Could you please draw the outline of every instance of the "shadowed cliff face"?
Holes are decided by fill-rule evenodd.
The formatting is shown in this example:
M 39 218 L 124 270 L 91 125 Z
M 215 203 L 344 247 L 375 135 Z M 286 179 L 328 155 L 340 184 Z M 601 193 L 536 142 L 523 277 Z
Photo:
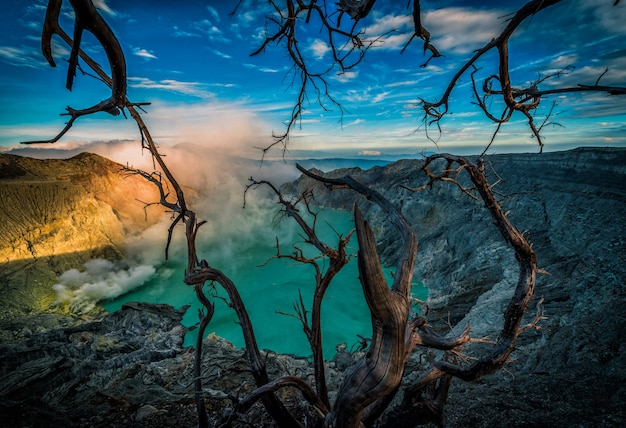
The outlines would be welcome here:
M 509 426 L 618 426 L 626 420 L 622 406 L 626 396 L 626 349 L 622 336 L 626 326 L 626 149 L 579 149 L 559 153 L 495 155 L 487 159 L 499 176 L 492 175 L 492 182 L 500 181 L 494 188 L 501 196 L 503 207 L 512 223 L 527 235 L 538 257 L 538 265 L 548 274 L 538 275 L 533 307 L 542 296 L 546 319 L 541 322 L 542 330 L 523 333 L 508 369 L 474 384 L 453 383 L 446 426 L 502 426 L 504 419 Z M 401 185 L 414 188 L 424 183 L 420 161 L 410 160 L 362 171 L 358 169 L 335 171 L 336 176 L 348 174 L 375 188 L 400 207 L 417 234 L 419 245 L 415 274 L 429 289 L 430 321 L 444 333 L 449 332 L 448 321 L 457 330 L 470 323 L 473 337 L 495 338 L 502 325 L 504 311 L 517 281 L 518 269 L 512 252 L 499 234 L 482 203 L 473 201 L 452 185 L 441 182 L 422 192 L 414 193 L 401 189 Z M 397 235 L 378 208 L 346 191 L 329 192 L 322 186 L 303 177 L 282 190 L 295 194 L 308 187 L 314 187 L 316 202 L 351 210 L 356 199 L 374 228 L 383 262 L 393 266 L 397 257 Z M 465 349 L 470 356 L 484 344 L 473 344 Z M 527 318 L 530 323 L 536 312 L 532 308 Z M 472 400 L 480 396 L 482 405 Z
M 0 154 L 0 274 L 3 297 L 0 310 L 5 318 L 28 309 L 43 310 L 54 302 L 55 296 L 51 288 L 57 276 L 70 268 L 81 268 L 84 262 L 99 257 L 116 260 L 122 257 L 124 241 L 158 221 L 163 211 L 157 207 L 151 207 L 144 211 L 144 205 L 137 200 L 154 201 L 159 199 L 156 189 L 142 178 L 124 176 L 121 172 L 122 166 L 97 155 L 85 153 L 66 160 L 41 160 Z

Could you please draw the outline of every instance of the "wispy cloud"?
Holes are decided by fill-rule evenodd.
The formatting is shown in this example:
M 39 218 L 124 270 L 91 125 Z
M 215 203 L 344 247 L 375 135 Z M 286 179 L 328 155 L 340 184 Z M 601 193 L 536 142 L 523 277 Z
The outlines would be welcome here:
M 356 119 L 348 123 L 343 124 L 343 128 L 345 128 L 358 125 L 366 122 L 366 120 L 364 119 Z
M 188 31 L 180 29 L 180 27 L 176 26 L 174 26 L 172 35 L 175 37 L 183 38 L 190 37 L 201 37 L 200 33 Z
M 347 71 L 345 72 L 339 73 L 334 76 L 333 77 L 334 80 L 344 83 L 349 82 L 357 78 L 358 76 L 358 72 L 356 71 Z
M 390 93 L 388 90 L 387 92 L 383 92 L 376 95 L 372 100 L 373 103 L 378 103 L 384 100 Z
M 382 50 L 399 50 L 405 45 L 412 32 L 412 18 L 408 15 L 386 15 L 380 17 L 371 25 L 364 29 L 365 38 L 372 42 L 375 49 Z
M 277 69 L 264 66 L 259 66 L 255 64 L 248 63 L 244 63 L 243 66 L 247 68 L 254 69 L 255 69 L 262 72 L 269 73 L 277 73 L 281 71 L 280 69 Z
M 369 37 L 374 37 L 382 35 L 391 31 L 400 31 L 412 28 L 412 20 L 411 16 L 407 14 L 408 15 L 387 15 L 379 17 L 373 24 L 364 29 L 365 34 Z
M 581 84 L 586 85 L 595 85 L 597 81 L 601 76 L 600 85 L 609 85 L 622 86 L 624 81 L 626 81 L 626 57 L 622 58 L 616 58 L 601 62 L 594 62 L 590 64 L 575 68 L 554 78 L 546 80 L 543 84 L 547 86 L 557 87 L 576 87 Z M 551 63 L 552 68 L 547 68 L 543 74 L 558 71 L 562 67 L 554 67 L 555 64 Z
M 386 100 L 387 100 L 392 91 L 385 91 L 376 93 L 376 89 L 370 87 L 366 87 L 361 89 L 349 89 L 345 91 L 342 95 L 342 99 L 354 104 L 367 105 L 376 104 Z
M 232 56 L 221 51 L 217 50 L 212 50 L 213 53 L 218 56 L 227 59 L 232 59 Z
M 137 56 L 141 57 L 147 60 L 157 59 L 157 55 L 156 57 L 153 53 L 153 51 L 149 51 L 143 48 L 135 47 L 133 50 L 133 54 Z
M 118 13 L 112 9 L 111 9 L 106 0 L 92 0 L 93 5 L 98 9 L 108 15 L 114 17 L 118 15 Z
M 238 4 L 236 11 L 229 20 L 231 30 L 236 33 L 238 38 L 245 39 L 253 38 L 257 37 L 260 33 L 264 33 L 264 27 L 258 27 L 259 23 L 263 22 L 265 16 L 270 16 L 274 11 L 268 2 L 250 1 L 243 1 Z
M 626 33 L 626 27 L 623 22 L 626 22 L 626 8 L 623 4 L 621 5 L 614 6 L 612 2 L 607 2 L 600 0 L 579 0 L 577 3 L 585 19 L 589 20 L 590 16 L 593 18 L 592 21 L 610 32 L 615 34 L 620 33 Z
M 173 29 L 172 36 L 179 38 L 194 38 L 207 37 L 211 42 L 230 43 L 230 40 L 225 36 L 223 31 L 215 24 L 220 22 L 219 12 L 211 6 L 206 6 L 211 19 L 201 19 L 191 22 L 188 26 L 184 27 L 176 25 L 171 28 Z
M 209 5 L 208 4 L 207 9 L 212 19 L 216 22 L 220 22 L 221 19 L 220 18 L 218 11 L 213 7 Z
M 240 86 L 240 85 L 232 83 L 213 83 L 209 85 L 212 86 L 217 87 L 230 88 Z
M 345 93 L 342 98 L 352 103 L 361 103 L 370 101 L 371 96 L 367 87 L 366 89 L 360 90 L 352 89 L 348 89 Z
M 9 64 L 16 66 L 34 68 L 41 68 L 48 65 L 41 55 L 41 53 L 33 48 L 22 46 L 18 47 L 8 46 L 0 46 L 0 60 Z
M 444 54 L 448 52 L 463 54 L 470 52 L 490 40 L 498 34 L 500 29 L 504 26 L 505 22 L 502 18 L 506 13 L 502 10 L 480 10 L 465 8 L 453 7 L 429 11 L 423 17 L 424 26 L 431 31 L 432 43 Z
M 407 86 L 411 86 L 415 85 L 421 81 L 419 80 L 404 80 L 406 81 L 401 81 L 389 83 L 385 84 L 385 87 L 391 88 L 396 87 Z
M 359 152 L 358 151 L 358 156 L 379 156 L 382 154 L 381 151 L 377 150 L 363 150 Z
M 574 64 L 578 61 L 579 57 L 576 53 L 565 53 L 559 55 L 552 58 L 549 66 L 552 68 L 561 69 L 570 66 Z
M 193 28 L 199 31 L 204 35 L 208 37 L 212 42 L 230 43 L 230 40 L 224 36 L 222 30 L 211 21 L 207 19 L 202 19 L 204 20 L 197 21 L 192 24 Z
M 199 82 L 187 82 L 170 79 L 166 79 L 155 81 L 147 78 L 137 77 L 129 77 L 128 79 L 130 87 L 134 88 L 151 89 L 156 89 L 183 94 L 201 98 L 212 98 L 216 95 L 206 89 L 207 85 Z

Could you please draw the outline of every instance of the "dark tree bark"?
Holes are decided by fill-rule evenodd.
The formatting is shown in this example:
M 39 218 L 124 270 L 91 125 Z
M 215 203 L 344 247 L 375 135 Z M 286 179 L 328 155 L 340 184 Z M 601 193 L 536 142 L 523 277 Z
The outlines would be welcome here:
M 348 176 L 338 179 L 330 179 L 319 176 L 299 167 L 301 171 L 315 179 L 333 186 L 348 187 L 360 193 L 381 207 L 388 215 L 401 237 L 403 247 L 393 284 L 390 289 L 383 272 L 376 247 L 374 235 L 357 206 L 354 210 L 355 224 L 359 243 L 358 264 L 362 288 L 371 314 L 372 328 L 372 341 L 366 355 L 346 377 L 338 393 L 335 403 L 326 418 L 326 425 L 335 428 L 360 426 L 363 412 L 369 405 L 395 391 L 404 373 L 405 355 L 405 334 L 409 317 L 410 301 L 410 290 L 418 247 L 417 239 L 413 231 L 398 209 L 379 193 Z
M 390 290 L 385 279 L 378 256 L 374 236 L 359 210 L 355 207 L 355 222 L 360 249 L 358 259 L 360 278 L 365 296 L 372 318 L 372 341 L 365 357 L 347 376 L 340 389 L 334 405 L 327 419 L 327 425 L 337 428 L 348 427 L 358 427 L 361 422 L 362 413 L 370 404 L 394 390 L 400 382 L 404 369 L 404 346 L 405 332 L 409 311 L 409 297 L 407 291 L 410 287 L 410 275 L 408 279 L 408 287 L 399 287 L 394 290 Z M 408 238 L 411 249 L 408 257 L 414 262 L 417 250 L 415 238 Z M 405 278 L 400 282 L 406 282 Z
M 189 285 L 197 286 L 203 284 L 207 281 L 212 281 L 217 283 L 222 286 L 229 296 L 230 300 L 229 305 L 233 307 L 238 317 L 242 329 L 246 347 L 246 351 L 252 374 L 258 387 L 261 387 L 270 382 L 266 369 L 265 363 L 262 357 L 255 338 L 253 326 L 249 317 L 247 311 L 236 287 L 230 279 L 220 271 L 210 267 L 206 261 L 202 260 L 197 268 L 185 275 L 185 282 Z M 303 426 L 297 421 L 296 421 L 283 404 L 273 393 L 269 393 L 262 396 L 262 401 L 268 411 L 281 427 L 294 427 Z M 200 363 L 196 360 L 196 365 Z

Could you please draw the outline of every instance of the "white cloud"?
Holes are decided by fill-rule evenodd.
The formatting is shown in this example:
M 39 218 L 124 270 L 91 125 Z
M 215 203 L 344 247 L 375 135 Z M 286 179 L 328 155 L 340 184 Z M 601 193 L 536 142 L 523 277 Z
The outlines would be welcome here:
M 106 0 L 92 0 L 93 5 L 98 9 L 108 15 L 114 17 L 118 15 L 118 13 L 110 8 L 110 6 L 108 5 Z
M 207 5 L 207 9 L 212 19 L 217 22 L 220 22 L 220 17 L 218 11 L 213 7 L 209 5 L 208 7 Z
M 237 3 L 237 7 L 234 13 L 229 19 L 232 30 L 238 33 L 240 33 L 245 30 L 244 34 L 238 34 L 238 38 L 244 38 L 248 39 L 254 32 L 250 32 L 248 29 L 264 21 L 264 17 L 277 13 L 268 2 L 261 2 L 254 0 L 251 1 L 243 1 L 239 3 L 233 2 L 233 9 Z M 258 27 L 255 31 L 258 32 Z
M 309 48 L 312 52 L 315 58 L 319 60 L 323 59 L 323 58 L 328 51 L 331 50 L 330 46 L 324 41 L 319 39 L 315 39 L 311 44 Z
M 384 50 L 399 50 L 405 45 L 413 31 L 412 24 L 412 18 L 408 15 L 386 15 L 378 18 L 372 25 L 364 28 L 364 39 L 372 42 L 375 49 Z
M 48 65 L 46 61 L 42 57 L 40 52 L 28 47 L 23 46 L 19 47 L 5 46 L 0 46 L 0 60 L 9 64 L 16 66 L 34 68 L 41 68 Z
M 349 82 L 354 79 L 358 78 L 358 72 L 356 71 L 347 71 L 345 72 L 339 73 L 333 77 L 335 81 L 336 80 L 343 83 Z
M 505 12 L 501 10 L 480 10 L 456 7 L 428 11 L 424 14 L 423 24 L 431 33 L 431 42 L 444 55 L 448 52 L 463 54 L 474 50 L 494 38 L 505 24 L 504 16 Z
M 415 85 L 421 81 L 419 80 L 407 80 L 403 81 L 399 81 L 390 83 L 386 83 L 385 86 L 390 88 L 394 87 L 407 86 L 411 86 Z
M 366 89 L 358 91 L 354 89 L 348 89 L 343 96 L 343 100 L 344 99 L 352 103 L 359 103 L 368 101 L 370 98 L 369 92 L 370 88 L 366 88 Z
M 580 14 L 589 20 L 591 16 L 595 22 L 606 30 L 613 34 L 626 33 L 626 27 L 623 22 L 626 22 L 626 5 L 622 4 L 614 6 L 612 1 L 596 0 L 579 0 L 577 5 L 580 9 Z
M 144 58 L 148 60 L 154 59 L 158 59 L 157 58 L 152 52 L 145 49 L 137 47 L 133 49 L 133 54 L 140 57 Z
M 379 156 L 382 154 L 381 151 L 375 150 L 363 150 L 357 153 L 360 156 Z
M 174 37 L 200 37 L 200 34 L 193 32 L 182 30 L 178 26 L 174 26 L 173 28 L 174 32 L 172 33 Z
M 259 71 L 267 73 L 276 73 L 282 71 L 279 69 L 272 68 L 266 67 L 262 67 L 255 64 L 249 63 L 244 63 L 243 66 L 247 68 L 259 70 Z
M 403 31 L 412 29 L 412 18 L 408 15 L 386 15 L 377 19 L 375 23 L 365 28 L 364 32 L 368 38 L 378 37 L 391 31 Z
M 410 36 L 409 32 L 405 32 L 403 33 L 394 33 L 381 37 L 374 45 L 374 49 L 393 50 L 399 50 L 403 48 L 409 40 Z
M 561 54 L 551 59 L 549 67 L 557 69 L 561 69 L 565 67 L 570 66 L 574 64 L 578 61 L 578 55 L 573 53 L 566 54 Z
M 206 89 L 207 85 L 199 82 L 186 82 L 169 79 L 154 81 L 148 78 L 136 77 L 128 77 L 129 87 L 147 89 L 158 89 L 192 96 L 200 98 L 213 98 L 216 94 Z
M 431 33 L 433 44 L 442 52 L 466 53 L 473 50 L 492 39 L 506 23 L 502 18 L 507 13 L 502 10 L 480 10 L 467 8 L 453 7 L 434 10 L 429 10 L 423 14 L 422 19 L 423 24 Z M 401 15 L 386 15 L 378 17 L 373 24 L 364 28 L 364 39 L 374 43 L 373 48 L 380 50 L 399 50 L 404 47 L 414 31 L 412 18 L 409 13 Z
M 213 50 L 213 53 L 216 55 L 226 59 L 232 59 L 232 56 L 223 52 L 222 52 L 218 50 Z
M 390 93 L 391 92 L 383 92 L 378 94 L 372 99 L 372 103 L 378 103 L 384 100 Z
M 343 128 L 345 128 L 361 124 L 367 122 L 363 119 L 356 119 L 353 121 L 343 125 Z
M 208 37 L 212 42 L 229 43 L 230 41 L 224 36 L 222 31 L 212 21 L 205 19 L 196 22 L 192 24 L 193 27 Z

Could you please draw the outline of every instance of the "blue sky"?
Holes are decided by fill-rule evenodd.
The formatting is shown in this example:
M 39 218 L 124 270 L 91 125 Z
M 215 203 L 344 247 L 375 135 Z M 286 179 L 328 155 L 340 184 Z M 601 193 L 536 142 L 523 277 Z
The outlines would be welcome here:
M 261 155 L 254 147 L 269 145 L 272 132 L 281 132 L 296 98 L 291 83 L 290 65 L 281 45 L 252 58 L 249 54 L 259 46 L 265 31 L 266 2 L 245 2 L 233 17 L 228 16 L 236 2 L 198 1 L 144 1 L 98 0 L 97 5 L 117 35 L 127 59 L 129 100 L 136 102 L 151 102 L 145 117 L 156 141 L 164 146 L 190 142 L 234 154 Z M 432 42 L 444 56 L 421 68 L 424 59 L 420 43 L 414 42 L 404 54 L 399 54 L 413 25 L 405 1 L 387 2 L 379 0 L 365 31 L 373 37 L 393 29 L 358 68 L 341 75 L 334 73 L 328 78 L 331 94 L 344 106 L 343 120 L 337 107 L 328 112 L 311 102 L 290 139 L 288 157 L 395 157 L 436 150 L 464 154 L 481 152 L 495 129 L 472 102 L 468 75 L 452 95 L 451 114 L 442 121 L 442 132 L 430 131 L 438 140 L 437 146 L 427 139 L 423 126 L 419 99 L 434 100 L 441 96 L 450 77 L 470 56 L 505 25 L 507 16 L 525 2 L 467 1 L 422 1 L 423 23 L 432 33 Z M 20 141 L 51 138 L 63 127 L 65 106 L 86 107 L 108 97 L 107 88 L 91 77 L 79 75 L 71 93 L 64 88 L 69 50 L 57 36 L 53 42 L 57 68 L 51 68 L 40 54 L 40 37 L 46 2 L 9 0 L 0 19 L 0 151 L 15 150 Z M 522 25 L 510 44 L 513 85 L 521 86 L 545 72 L 572 65 L 571 73 L 547 82 L 545 88 L 593 83 L 608 66 L 609 70 L 600 83 L 626 87 L 626 2 L 613 7 L 613 0 L 570 0 L 548 9 Z M 626 98 L 597 93 L 557 96 L 543 100 L 543 112 L 557 101 L 555 121 L 562 125 L 545 129 L 546 152 L 580 146 L 626 146 Z M 101 113 L 80 119 L 54 148 L 58 150 L 115 146 L 119 162 L 122 143 L 137 141 L 139 134 L 133 122 Z M 491 153 L 539 151 L 523 117 L 517 114 L 499 133 Z M 329 53 L 317 26 L 301 29 L 300 43 L 314 67 L 328 65 Z M 82 48 L 106 66 L 104 55 L 93 38 L 86 37 Z M 479 63 L 483 77 L 498 71 L 491 55 Z M 73 25 L 67 13 L 60 23 L 70 35 Z M 69 2 L 64 1 L 64 11 L 69 12 Z M 282 156 L 278 148 L 271 156 Z

